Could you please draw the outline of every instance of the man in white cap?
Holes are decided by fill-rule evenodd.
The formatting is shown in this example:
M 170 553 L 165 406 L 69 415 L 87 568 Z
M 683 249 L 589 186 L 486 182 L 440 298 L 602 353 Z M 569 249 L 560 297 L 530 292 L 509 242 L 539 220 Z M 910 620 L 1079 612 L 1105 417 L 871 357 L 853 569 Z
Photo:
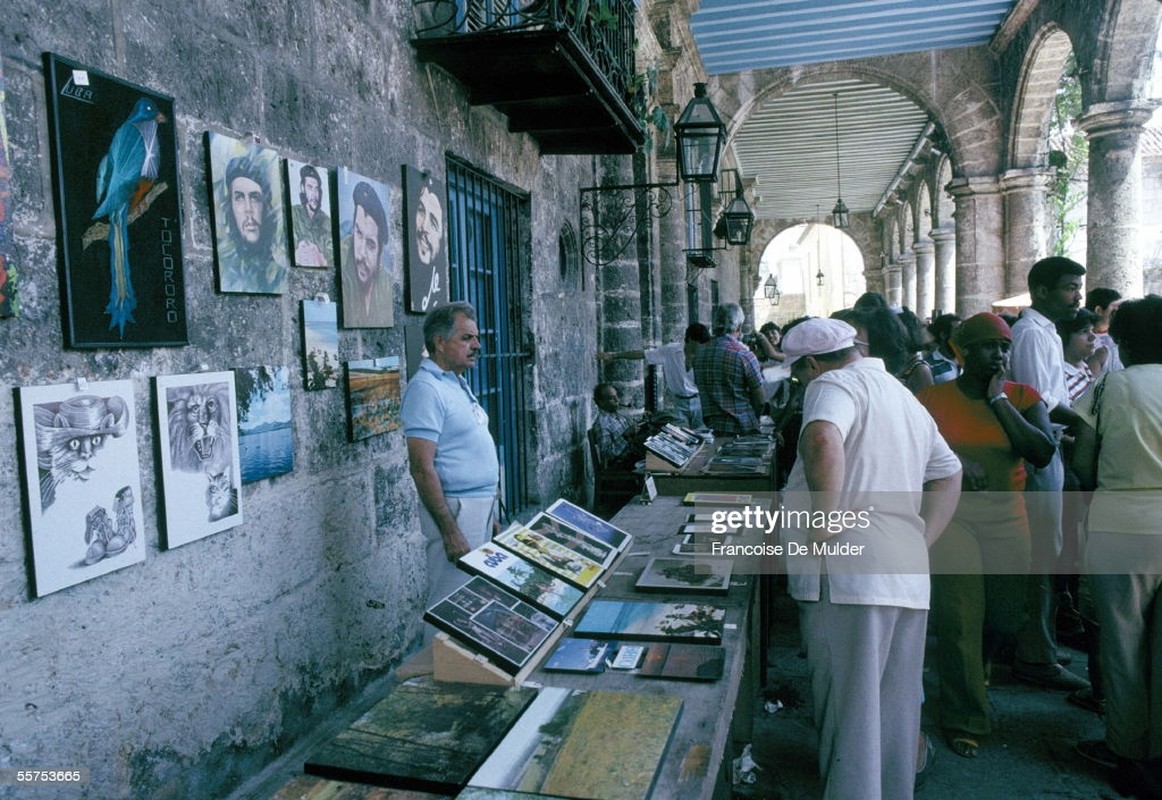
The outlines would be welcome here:
M 920 723 L 922 666 L 929 592 L 927 546 L 938 537 L 954 512 L 960 492 L 960 463 L 938 432 L 932 418 L 878 358 L 863 357 L 856 346 L 856 330 L 841 320 L 812 318 L 797 324 L 784 335 L 783 348 L 793 378 L 806 385 L 798 458 L 787 481 L 785 508 L 811 511 L 809 525 L 789 526 L 785 515 L 782 534 L 789 551 L 802 557 L 787 559 L 790 594 L 799 601 L 801 626 L 811 671 L 815 717 L 820 739 L 820 771 L 826 785 L 824 800 L 893 800 L 912 798 Z

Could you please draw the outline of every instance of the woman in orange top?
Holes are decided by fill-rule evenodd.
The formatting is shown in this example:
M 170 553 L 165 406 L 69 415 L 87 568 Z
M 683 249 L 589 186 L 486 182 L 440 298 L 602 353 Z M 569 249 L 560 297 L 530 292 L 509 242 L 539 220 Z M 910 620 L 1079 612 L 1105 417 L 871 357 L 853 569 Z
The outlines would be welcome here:
M 995 645 L 1001 637 L 1015 635 L 1022 622 L 1023 596 L 1029 562 L 1029 530 L 1023 496 L 1026 460 L 1039 467 L 1048 463 L 1056 449 L 1045 404 L 1033 387 L 1004 380 L 1012 336 L 1008 325 L 995 314 L 983 313 L 969 318 L 956 331 L 951 341 L 964 370 L 957 379 L 929 387 L 916 396 L 935 418 L 938 428 L 963 465 L 962 494 L 955 518 L 931 549 L 932 592 L 930 617 L 939 643 L 935 665 L 940 680 L 939 719 L 950 747 L 960 756 L 975 757 L 981 737 L 991 730 L 985 686 L 985 664 L 992 648 L 983 644 L 986 633 Z

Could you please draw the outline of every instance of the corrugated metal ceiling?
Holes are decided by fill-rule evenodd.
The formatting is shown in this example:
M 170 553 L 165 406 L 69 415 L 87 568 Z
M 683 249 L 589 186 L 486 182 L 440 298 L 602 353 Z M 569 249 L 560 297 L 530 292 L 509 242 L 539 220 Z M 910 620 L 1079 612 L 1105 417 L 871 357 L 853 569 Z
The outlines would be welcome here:
M 853 213 L 873 211 L 929 125 L 929 115 L 912 101 L 888 87 L 855 80 L 802 85 L 755 108 L 730 142 L 744 178 L 756 181 L 755 193 L 761 198 L 754 209 L 758 218 L 815 219 L 816 207 L 826 216 L 837 200 L 834 96 L 838 91 L 840 152 L 843 199 Z M 689 22 L 703 62 L 711 75 L 988 44 L 1017 0 L 704 0 Z

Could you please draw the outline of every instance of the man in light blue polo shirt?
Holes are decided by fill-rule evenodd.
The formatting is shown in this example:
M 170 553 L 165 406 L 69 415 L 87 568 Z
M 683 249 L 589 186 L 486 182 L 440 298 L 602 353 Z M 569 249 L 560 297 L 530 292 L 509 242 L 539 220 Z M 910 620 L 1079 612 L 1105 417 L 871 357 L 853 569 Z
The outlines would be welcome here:
M 499 466 L 496 447 L 488 428 L 488 417 L 470 389 L 462 373 L 474 366 L 480 349 L 475 309 L 464 301 L 437 306 L 424 317 L 423 334 L 428 355 L 408 385 L 403 398 L 402 417 L 411 473 L 421 501 L 419 511 L 421 528 L 427 540 L 427 559 L 429 574 L 429 606 L 457 588 L 468 577 L 456 569 L 455 562 L 460 556 L 485 543 L 499 528 L 497 509 Z

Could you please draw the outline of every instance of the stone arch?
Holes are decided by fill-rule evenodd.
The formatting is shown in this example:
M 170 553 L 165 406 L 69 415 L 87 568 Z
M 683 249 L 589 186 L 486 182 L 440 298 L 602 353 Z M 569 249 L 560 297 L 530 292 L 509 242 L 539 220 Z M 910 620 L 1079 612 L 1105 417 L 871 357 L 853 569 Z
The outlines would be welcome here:
M 1040 28 L 1026 53 L 1018 80 L 1010 131 L 1007 161 L 1010 169 L 1041 167 L 1047 163 L 1047 136 L 1052 108 L 1064 65 L 1074 46 L 1068 34 L 1053 22 Z
M 1087 105 L 1107 102 L 1130 101 L 1147 97 L 1154 53 L 1162 20 L 1162 4 L 1145 0 L 1104 4 L 1105 14 L 1100 31 L 1095 39 L 1090 60 L 1093 70 L 1087 82 L 1083 74 L 1083 91 L 1088 88 L 1089 92 L 1083 95 Z
M 883 57 L 872 63 L 829 63 L 753 71 L 745 83 L 732 81 L 714 87 L 711 94 L 717 108 L 729 113 L 728 142 L 735 135 L 756 108 L 770 99 L 800 86 L 823 81 L 851 79 L 877 84 L 897 92 L 912 101 L 935 121 L 946 142 L 955 173 L 961 176 L 992 176 L 998 174 L 1002 160 L 1000 147 L 1003 131 L 1002 117 L 996 99 L 986 87 L 993 77 L 993 65 L 971 65 L 973 70 L 986 70 L 983 81 L 960 82 L 935 80 L 928 53 Z M 973 59 L 970 53 L 938 53 L 940 59 Z M 967 68 L 964 64 L 948 64 L 953 71 Z

